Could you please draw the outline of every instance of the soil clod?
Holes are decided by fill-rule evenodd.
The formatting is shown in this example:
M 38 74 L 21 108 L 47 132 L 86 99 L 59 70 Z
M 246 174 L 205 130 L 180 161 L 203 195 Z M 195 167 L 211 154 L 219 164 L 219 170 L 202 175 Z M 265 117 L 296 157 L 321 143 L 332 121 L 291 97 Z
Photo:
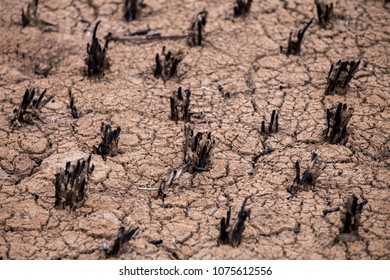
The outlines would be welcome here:
M 202 45 L 203 37 L 204 30 L 207 22 L 207 17 L 208 13 L 206 10 L 202 10 L 202 11 L 197 13 L 192 20 L 190 26 L 188 30 L 188 36 L 187 41 L 188 45 L 192 47 L 196 46 L 200 46 Z
M 136 234 L 138 230 L 138 227 L 134 228 L 130 228 L 126 231 L 124 227 L 120 227 L 118 234 L 111 249 L 108 249 L 108 247 L 105 241 L 103 241 L 103 251 L 105 252 L 106 256 L 106 257 L 110 257 L 118 255 L 121 251 L 123 251 L 127 244 Z
M 292 196 L 296 195 L 299 191 L 304 190 L 302 191 L 307 191 L 315 185 L 317 179 L 320 175 L 322 171 L 326 166 L 318 157 L 317 153 L 312 153 L 310 161 L 307 169 L 303 173 L 301 178 L 300 169 L 300 165 L 299 161 L 296 161 L 295 166 L 296 177 L 295 178 L 292 186 L 287 190 Z
M 31 124 L 33 121 L 33 119 L 39 119 L 39 113 L 42 108 L 49 102 L 54 98 L 54 96 L 50 96 L 44 100 L 43 100 L 46 93 L 46 89 L 40 94 L 38 89 L 33 88 L 31 89 L 26 89 L 21 103 L 18 108 L 15 108 L 13 112 L 14 114 L 12 118 L 12 122 L 16 125 L 20 125 L 22 123 L 27 123 Z M 38 99 L 34 99 L 35 95 L 39 95 Z
M 86 199 L 86 187 L 88 183 L 90 177 L 94 169 L 94 164 L 91 165 L 91 155 L 86 159 L 79 159 L 73 166 L 69 160 L 66 164 L 65 170 L 61 170 L 60 172 L 55 175 L 56 179 L 55 186 L 55 207 L 61 209 L 65 209 L 69 207 L 70 210 L 74 210 L 82 206 Z
M 349 134 L 347 130 L 347 126 L 353 114 L 354 110 L 351 106 L 348 110 L 347 108 L 347 104 L 338 103 L 337 108 L 333 108 L 327 109 L 327 116 L 326 114 L 327 122 L 327 127 L 324 132 L 325 137 L 328 143 L 333 144 L 339 144 L 343 145 L 347 142 Z
M 361 214 L 363 207 L 368 202 L 364 197 L 362 202 L 358 203 L 358 199 L 354 194 L 347 198 L 345 210 L 341 214 L 341 220 L 343 225 L 340 230 L 340 235 L 335 240 L 345 242 L 351 242 L 362 239 L 358 234 L 358 230 L 360 226 L 361 222 Z
M 156 64 L 154 72 L 154 76 L 157 78 L 161 78 L 165 81 L 173 77 L 177 74 L 177 69 L 180 62 L 184 59 L 184 55 L 181 51 L 174 53 L 170 51 L 166 52 L 166 48 L 167 47 L 163 46 L 161 56 L 157 52 L 155 59 Z
M 85 60 L 87 67 L 86 71 L 89 78 L 90 77 L 95 76 L 99 76 L 103 75 L 104 70 L 108 69 L 110 65 L 109 64 L 109 60 L 107 55 L 108 47 L 109 40 L 107 38 L 103 47 L 101 45 L 98 38 L 96 36 L 98 27 L 101 22 L 102 21 L 98 21 L 95 26 L 92 37 L 92 42 L 87 44 L 87 56 Z
M 311 20 L 306 23 L 304 27 L 296 32 L 290 32 L 289 36 L 288 41 L 287 49 L 285 51 L 282 46 L 280 48 L 282 53 L 284 51 L 287 56 L 292 55 L 299 55 L 301 50 L 301 44 L 302 42 L 306 31 L 314 20 L 314 18 L 311 19 Z
M 183 96 L 182 88 L 180 86 L 177 91 L 173 91 L 171 96 L 170 99 L 171 115 L 171 119 L 177 122 L 177 121 L 182 120 L 186 122 L 190 121 L 190 115 L 189 110 L 191 91 L 188 89 L 184 90 L 185 96 Z
M 348 89 L 350 80 L 351 80 L 354 74 L 357 70 L 361 60 L 351 61 L 343 61 L 339 60 L 336 64 L 332 64 L 327 78 L 327 86 L 325 90 L 325 95 L 330 95 L 335 93 L 339 95 L 345 95 Z
M 111 125 L 103 123 L 102 122 L 101 128 L 102 138 L 101 143 L 97 146 L 99 147 L 94 146 L 93 149 L 95 154 L 101 155 L 103 160 L 106 161 L 108 155 L 112 157 L 115 156 L 118 152 L 118 146 L 121 129 L 118 125 L 117 129 L 113 130 L 112 129 Z
M 191 127 L 186 122 L 184 129 L 185 138 L 184 149 L 184 161 L 186 164 L 190 161 L 189 171 L 190 173 L 206 171 L 210 170 L 211 164 L 211 152 L 213 147 L 214 141 L 212 137 L 211 132 L 198 132 L 195 136 Z
M 251 8 L 252 0 L 236 0 L 236 3 L 234 7 L 234 17 L 247 16 L 249 13 Z
M 333 16 L 333 3 L 327 4 L 322 1 L 322 0 L 315 0 L 315 3 L 317 11 L 319 25 L 324 28 L 328 28 L 331 27 L 331 20 Z
M 245 227 L 245 221 L 250 215 L 251 210 L 245 208 L 248 198 L 245 198 L 241 208 L 236 218 L 235 223 L 233 227 L 230 227 L 231 208 L 229 207 L 226 218 L 221 218 L 220 229 L 219 244 L 229 244 L 234 247 L 238 247 L 240 245 L 242 237 Z

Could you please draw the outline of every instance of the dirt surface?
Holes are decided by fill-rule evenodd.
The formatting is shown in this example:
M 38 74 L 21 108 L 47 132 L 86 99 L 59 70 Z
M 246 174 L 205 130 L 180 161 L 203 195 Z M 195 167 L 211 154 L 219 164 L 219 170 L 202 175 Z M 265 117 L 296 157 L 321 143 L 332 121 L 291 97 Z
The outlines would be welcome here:
M 289 32 L 300 29 L 305 22 L 316 15 L 314 0 L 279 1 L 254 1 L 249 17 L 232 19 L 234 1 L 167 1 L 148 0 L 138 20 L 130 23 L 123 20 L 123 0 L 66 1 L 41 0 L 38 9 L 40 18 L 58 24 L 58 32 L 49 32 L 39 27 L 20 27 L 21 10 L 29 1 L 1 0 L 0 5 L 1 61 L 0 76 L 0 259 L 105 259 L 102 242 L 112 245 L 120 227 L 139 227 L 138 232 L 116 258 L 125 259 L 390 259 L 390 192 L 389 93 L 390 5 L 378 0 L 335 1 L 335 18 L 332 29 L 321 29 L 316 19 L 305 35 L 300 56 L 280 54 L 280 45 L 286 46 Z M 97 34 L 101 41 L 108 32 L 120 35 L 147 27 L 165 34 L 185 34 L 192 16 L 204 8 L 209 11 L 204 46 L 189 48 L 184 40 L 150 42 L 143 44 L 110 42 L 108 53 L 112 67 L 99 79 L 90 79 L 84 75 L 87 42 L 90 42 L 95 21 L 102 20 Z M 155 199 L 157 191 L 144 188 L 158 188 L 162 179 L 167 180 L 171 171 L 183 165 L 184 122 L 170 120 L 170 95 L 179 86 L 191 89 L 191 126 L 197 131 L 211 131 L 215 141 L 210 171 L 193 174 L 184 173 L 177 184 L 166 192 L 166 200 Z M 100 128 L 102 121 L 122 128 L 117 155 L 104 160 L 94 153 L 91 162 L 96 166 L 86 190 L 88 197 L 83 207 L 70 211 L 55 208 L 55 175 L 67 162 L 88 156 L 101 139 Z M 345 199 L 353 194 L 368 200 L 362 211 L 359 234 L 363 239 L 353 242 L 334 242 L 342 225 L 339 212 L 323 215 L 322 210 L 345 205 Z M 47 88 L 47 95 L 54 95 L 54 100 L 41 109 L 40 119 L 17 128 L 11 125 L 12 112 L 20 103 L 25 89 L 31 87 Z M 348 126 L 350 135 L 346 145 L 333 145 L 325 143 L 322 133 L 326 126 L 326 109 L 341 102 L 355 109 Z M 251 211 L 239 248 L 218 244 L 220 220 L 231 205 L 233 222 L 245 197 L 249 197 L 247 206 Z M 323 94 L 330 65 L 338 60 L 360 59 L 361 63 L 345 96 Z M 303 170 L 307 166 L 313 151 L 327 164 L 313 188 L 288 200 L 287 190 L 295 178 L 294 164 L 299 159 Z M 178 69 L 178 77 L 165 82 L 153 76 L 154 59 L 165 44 L 169 50 L 185 52 L 185 57 Z M 269 122 L 272 110 L 279 110 L 279 132 L 271 134 L 265 144 L 273 150 L 253 163 L 252 158 L 263 149 L 259 127 L 262 120 Z M 81 118 L 73 120 L 69 106 L 68 87 L 70 86 Z M 231 94 L 226 98 L 217 90 L 217 83 Z M 149 244 L 150 239 L 163 239 L 162 245 Z M 82 19 L 92 22 L 86 33 Z

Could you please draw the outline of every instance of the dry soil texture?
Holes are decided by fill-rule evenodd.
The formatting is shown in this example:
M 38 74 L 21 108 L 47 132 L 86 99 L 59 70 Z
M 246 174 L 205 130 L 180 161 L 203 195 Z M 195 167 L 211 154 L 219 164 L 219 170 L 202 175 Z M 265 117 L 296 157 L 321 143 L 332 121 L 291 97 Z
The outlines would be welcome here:
M 271 0 L 254 1 L 249 17 L 232 19 L 234 1 L 147 0 L 139 20 L 130 23 L 123 21 L 123 1 L 117 0 L 42 0 L 39 4 L 39 18 L 58 24 L 58 33 L 39 27 L 20 27 L 21 10 L 29 1 L 1 0 L 0 5 L 0 62 L 0 259 L 105 259 L 102 242 L 112 245 L 120 226 L 140 228 L 138 232 L 116 258 L 136 259 L 390 259 L 389 123 L 390 7 L 379 0 L 335 1 L 335 17 L 332 29 L 321 29 L 316 19 L 305 35 L 300 56 L 287 56 L 280 53 L 280 45 L 286 45 L 289 32 L 300 29 L 305 22 L 316 15 L 314 0 L 281 1 Z M 165 34 L 185 34 L 192 15 L 204 8 L 209 12 L 203 47 L 189 48 L 184 40 L 147 42 L 143 44 L 110 42 L 108 52 L 112 66 L 101 79 L 90 79 L 84 75 L 86 50 L 95 21 L 102 20 L 97 36 L 102 40 L 108 32 L 123 34 L 147 27 Z M 211 131 L 215 141 L 211 170 L 193 175 L 186 172 L 168 192 L 164 202 L 155 198 L 157 191 L 145 188 L 157 188 L 163 179 L 167 180 L 171 171 L 183 165 L 183 122 L 171 122 L 169 96 L 179 86 L 191 89 L 191 126 L 198 130 Z M 96 154 L 91 158 L 96 167 L 88 184 L 86 205 L 74 211 L 55 209 L 55 174 L 68 161 L 87 156 L 99 142 L 101 121 L 122 128 L 119 144 L 119 154 L 104 161 Z M 322 215 L 322 210 L 338 206 L 344 209 L 345 199 L 353 193 L 368 200 L 362 212 L 359 242 L 334 243 L 341 227 L 340 212 Z M 13 110 L 19 105 L 25 89 L 30 87 L 47 88 L 47 95 L 54 95 L 54 100 L 43 108 L 39 120 L 14 128 L 10 122 Z M 326 109 L 340 102 L 346 103 L 355 110 L 349 125 L 350 136 L 346 145 L 331 145 L 324 142 L 322 133 L 326 126 Z M 247 207 L 252 211 L 238 248 L 218 244 L 220 220 L 231 205 L 233 222 L 245 196 L 249 198 Z M 326 79 L 331 63 L 340 60 L 360 59 L 361 63 L 345 96 L 325 96 Z M 293 184 L 295 161 L 300 160 L 303 169 L 307 166 L 312 152 L 316 152 L 327 165 L 313 188 L 288 200 L 287 188 Z M 153 76 L 154 58 L 164 45 L 171 50 L 183 50 L 185 58 L 178 68 L 178 77 L 165 82 Z M 268 138 L 265 144 L 274 150 L 260 157 L 255 165 L 251 159 L 263 149 L 259 128 L 262 119 L 268 121 L 273 109 L 279 110 L 279 131 Z M 79 119 L 72 119 L 69 107 L 68 90 L 70 86 L 77 100 L 76 105 L 81 115 Z M 217 90 L 217 83 L 231 94 L 226 98 Z M 149 243 L 150 239 L 162 239 L 163 243 L 157 246 Z M 93 22 L 85 33 L 83 19 Z

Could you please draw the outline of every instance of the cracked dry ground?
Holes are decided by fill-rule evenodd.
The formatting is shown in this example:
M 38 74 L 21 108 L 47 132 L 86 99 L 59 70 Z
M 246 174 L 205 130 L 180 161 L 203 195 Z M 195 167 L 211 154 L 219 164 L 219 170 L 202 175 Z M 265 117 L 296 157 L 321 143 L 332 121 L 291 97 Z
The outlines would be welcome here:
M 97 0 L 89 1 L 40 1 L 39 17 L 59 24 L 59 32 L 45 32 L 35 27 L 20 28 L 21 8 L 27 6 L 27 1 L 2 0 L 0 4 L 1 57 L 0 126 L 0 259 L 103 259 L 102 241 L 112 244 L 120 226 L 139 226 L 139 231 L 117 258 L 132 259 L 390 259 L 389 153 L 389 58 L 390 10 L 380 1 L 335 1 L 336 18 L 331 30 L 320 29 L 316 20 L 305 35 L 301 55 L 288 57 L 280 53 L 279 45 L 285 46 L 289 32 L 301 28 L 304 22 L 316 14 L 313 1 L 254 1 L 249 18 L 230 20 L 234 1 L 145 1 L 148 5 L 138 21 L 128 23 L 123 20 L 122 1 Z M 108 52 L 112 65 L 101 79 L 88 79 L 83 73 L 86 50 L 94 23 L 85 34 L 82 19 L 103 21 L 97 33 L 101 41 L 108 31 L 118 34 L 149 27 L 165 34 L 182 34 L 189 24 L 189 18 L 205 6 L 209 13 L 204 46 L 189 48 L 184 41 L 155 41 L 144 44 L 110 42 Z M 157 192 L 142 189 L 156 187 L 183 163 L 183 122 L 169 121 L 171 92 L 179 87 L 191 89 L 191 125 L 197 130 L 210 130 L 215 138 L 212 170 L 194 175 L 185 172 L 175 187 L 169 190 L 164 202 L 154 198 Z M 120 153 L 104 162 L 97 154 L 91 159 L 96 168 L 88 184 L 86 205 L 73 211 L 55 209 L 55 174 L 69 160 L 74 161 L 89 154 L 100 141 L 100 127 L 102 121 L 122 128 L 119 144 Z M 322 214 L 323 209 L 339 206 L 344 209 L 344 199 L 353 194 L 369 199 L 362 212 L 362 222 L 359 231 L 362 241 L 334 244 L 341 225 L 340 213 Z M 27 87 L 47 88 L 48 95 L 54 95 L 54 100 L 42 109 L 40 121 L 12 129 L 9 118 Z M 349 124 L 350 135 L 346 145 L 329 145 L 321 139 L 326 125 L 326 108 L 343 101 L 356 109 Z M 218 244 L 219 222 L 231 205 L 233 220 L 246 196 L 251 215 L 238 248 Z M 331 63 L 341 59 L 362 59 L 346 96 L 325 96 L 326 77 Z M 302 168 L 306 168 L 312 152 L 316 152 L 327 165 L 312 191 L 302 192 L 288 201 L 287 188 L 293 184 L 295 161 L 300 160 Z M 187 56 L 179 66 L 179 77 L 165 83 L 153 77 L 154 56 L 165 45 L 172 50 L 183 50 Z M 271 135 L 267 141 L 273 152 L 263 156 L 253 166 L 252 157 L 263 148 L 258 129 L 262 119 L 268 121 L 273 109 L 279 110 L 279 132 Z M 73 120 L 69 110 L 68 87 L 72 88 L 81 117 Z M 223 98 L 215 84 L 230 92 L 230 98 Z M 163 239 L 163 244 L 156 246 L 147 242 L 151 239 Z M 38 73 L 51 65 L 47 78 Z M 296 224 L 301 224 L 300 231 L 295 234 Z

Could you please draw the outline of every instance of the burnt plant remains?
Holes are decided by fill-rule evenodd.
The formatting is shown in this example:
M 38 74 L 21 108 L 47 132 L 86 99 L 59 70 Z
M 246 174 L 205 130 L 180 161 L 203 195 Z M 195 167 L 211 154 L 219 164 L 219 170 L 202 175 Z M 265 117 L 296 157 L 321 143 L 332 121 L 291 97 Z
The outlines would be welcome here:
M 108 155 L 109 156 L 115 156 L 118 152 L 118 146 L 121 129 L 119 126 L 114 130 L 112 130 L 112 127 L 108 124 L 106 124 L 102 123 L 101 128 L 102 138 L 101 143 L 96 147 L 95 145 L 93 148 L 95 154 L 101 155 L 103 160 L 106 161 Z
M 190 26 L 188 30 L 188 34 L 187 41 L 188 45 L 192 47 L 196 46 L 200 46 L 202 45 L 203 37 L 203 33 L 207 22 L 207 18 L 208 12 L 204 10 L 200 12 L 196 14 L 196 15 L 192 20 Z
M 166 48 L 167 47 L 163 46 L 161 55 L 157 53 L 155 59 L 156 64 L 154 72 L 154 76 L 157 78 L 161 78 L 165 81 L 177 75 L 177 69 L 179 64 L 184 58 L 184 54 L 180 51 L 176 53 L 172 53 L 171 51 L 166 52 Z
M 318 157 L 317 153 L 312 153 L 310 161 L 307 169 L 303 172 L 302 177 L 300 171 L 300 164 L 297 160 L 295 164 L 295 169 L 296 175 L 292 187 L 288 188 L 288 192 L 293 196 L 297 194 L 300 191 L 307 191 L 315 185 L 317 179 L 320 175 L 322 171 L 326 166 Z
M 245 198 L 241 208 L 236 218 L 234 226 L 230 226 L 231 208 L 227 211 L 227 218 L 222 218 L 220 224 L 220 229 L 219 244 L 229 244 L 234 247 L 238 247 L 240 245 L 243 233 L 245 228 L 245 221 L 250 215 L 251 209 L 245 209 L 248 198 Z
M 289 36 L 288 41 L 287 49 L 285 51 L 282 46 L 280 47 L 281 51 L 281 52 L 285 52 L 287 56 L 292 55 L 299 55 L 301 50 L 301 45 L 306 31 L 312 23 L 314 19 L 313 17 L 309 22 L 306 23 L 304 27 L 296 32 L 290 32 Z
M 44 97 L 46 93 L 46 89 L 41 93 L 39 93 L 39 89 L 31 88 L 33 89 L 26 89 L 22 101 L 19 106 L 19 107 L 14 109 L 13 114 L 12 121 L 15 125 L 19 125 L 22 123 L 27 123 L 31 124 L 33 121 L 33 119 L 39 119 L 39 113 L 42 108 L 49 102 L 53 99 L 53 96 L 50 96 L 44 100 Z M 40 96 L 34 99 L 35 95 Z
M 319 25 L 324 28 L 331 27 L 331 23 L 330 23 L 333 16 L 333 3 L 327 4 L 325 3 L 321 0 L 315 0 L 315 3 L 317 11 Z
M 66 168 L 55 175 L 56 179 L 55 186 L 55 207 L 61 209 L 67 209 L 73 210 L 82 206 L 86 199 L 86 187 L 88 183 L 90 177 L 94 169 L 94 164 L 91 165 L 91 155 L 86 159 L 81 159 L 76 162 L 73 166 L 70 161 L 66 162 Z
M 103 250 L 106 256 L 106 257 L 110 257 L 118 255 L 121 251 L 123 251 L 126 246 L 131 239 L 135 236 L 138 230 L 138 227 L 134 228 L 130 228 L 126 231 L 124 227 L 120 227 L 118 234 L 111 249 L 109 249 L 105 241 L 103 241 Z
M 99 76 L 103 75 L 104 70 L 109 69 L 109 60 L 107 55 L 108 47 L 109 40 L 107 38 L 103 47 L 102 47 L 99 40 L 96 36 L 98 27 L 101 22 L 102 21 L 98 21 L 95 26 L 92 37 L 92 42 L 87 44 L 87 56 L 85 60 L 87 67 L 86 72 L 89 77 L 95 76 Z
M 330 95 L 335 93 L 339 95 L 345 95 L 348 89 L 350 80 L 351 80 L 354 74 L 357 70 L 361 60 L 351 61 L 343 61 L 339 60 L 336 64 L 332 64 L 327 78 L 327 86 L 325 90 L 325 95 Z
M 188 88 L 184 91 L 185 95 L 183 95 L 182 89 L 180 86 L 177 91 L 173 91 L 170 100 L 171 115 L 171 119 L 177 122 L 177 121 L 182 120 L 186 122 L 190 121 L 190 116 L 189 109 L 191 92 Z
M 26 12 L 23 7 L 22 9 L 21 22 L 22 27 L 33 26 L 41 27 L 45 31 L 58 31 L 58 25 L 55 23 L 51 22 L 41 19 L 39 19 L 38 14 L 38 8 L 39 0 L 31 0 L 26 9 Z
M 341 221 L 343 225 L 340 229 L 340 235 L 335 240 L 345 242 L 351 242 L 362 239 L 358 234 L 358 230 L 360 226 L 361 222 L 361 214 L 363 207 L 368 202 L 364 197 L 362 202 L 358 203 L 358 199 L 354 194 L 346 200 L 346 206 L 344 210 L 341 214 Z
M 265 134 L 269 134 L 274 133 L 278 131 L 278 112 L 275 110 L 273 110 L 271 116 L 270 122 L 269 122 L 268 126 L 265 125 L 265 121 L 263 120 L 261 123 L 260 129 L 260 133 L 264 135 Z
M 125 20 L 129 22 L 138 19 L 140 16 L 140 10 L 146 6 L 143 2 L 145 1 L 141 0 L 125 0 L 124 3 L 124 14 Z
M 337 107 L 333 108 L 327 109 L 326 120 L 327 118 L 327 127 L 324 132 L 325 138 L 328 143 L 333 144 L 339 144 L 343 145 L 347 142 L 349 134 L 347 130 L 347 126 L 353 114 L 354 110 L 351 106 L 348 110 L 347 108 L 347 104 L 339 103 Z
M 236 3 L 234 7 L 234 17 L 247 16 L 249 13 L 251 8 L 252 0 L 236 0 Z
M 72 117 L 75 119 L 79 118 L 79 114 L 75 105 L 75 101 L 76 101 L 72 93 L 72 92 L 71 88 L 68 88 L 69 101 L 70 103 L 69 105 L 71 112 Z
M 36 25 L 38 21 L 37 11 L 39 2 L 38 0 L 32 0 L 31 3 L 29 3 L 26 9 L 26 13 L 24 10 L 24 8 L 22 8 L 22 22 L 21 20 L 22 27 L 25 27 L 31 25 Z
M 184 164 L 191 164 L 188 168 L 190 173 L 206 171 L 210 170 L 211 164 L 211 153 L 214 142 L 210 132 L 198 132 L 195 136 L 191 127 L 186 123 L 184 129 L 184 134 L 185 138 L 184 147 Z

